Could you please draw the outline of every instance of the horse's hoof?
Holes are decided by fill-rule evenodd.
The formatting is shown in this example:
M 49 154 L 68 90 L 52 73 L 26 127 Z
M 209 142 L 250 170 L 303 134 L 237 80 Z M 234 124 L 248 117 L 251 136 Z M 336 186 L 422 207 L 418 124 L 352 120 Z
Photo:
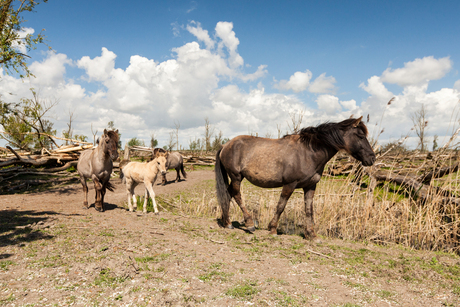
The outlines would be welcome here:
M 254 225 L 253 227 L 247 228 L 248 231 L 252 233 L 254 233 L 256 228 L 255 227 Z
M 156 212 L 153 214 L 158 215 L 159 215 L 159 212 Z
M 233 225 L 231 224 L 228 225 L 224 228 L 230 229 L 234 229 Z
M 103 207 L 97 207 L 96 205 L 95 209 L 100 212 L 104 212 L 104 211 Z

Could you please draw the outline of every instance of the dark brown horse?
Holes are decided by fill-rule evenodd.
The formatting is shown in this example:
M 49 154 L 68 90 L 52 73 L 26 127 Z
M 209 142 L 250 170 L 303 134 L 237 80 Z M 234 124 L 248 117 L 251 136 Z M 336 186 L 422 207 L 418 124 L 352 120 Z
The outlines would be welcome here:
M 95 209 L 99 211 L 104 211 L 104 206 L 103 206 L 106 189 L 113 191 L 114 187 L 109 181 L 113 166 L 112 160 L 116 160 L 118 157 L 118 153 L 117 148 L 119 136 L 118 135 L 118 130 L 114 131 L 108 131 L 104 128 L 104 133 L 98 141 L 98 147 L 94 149 L 90 149 L 83 152 L 81 154 L 78 161 L 77 168 L 85 196 L 84 205 L 85 208 L 89 208 L 87 199 L 88 189 L 86 181 L 86 178 L 91 178 L 94 183 L 96 194 Z
M 344 150 L 358 160 L 365 166 L 371 166 L 375 161 L 375 155 L 366 137 L 368 133 L 367 128 L 360 119 L 348 119 L 338 123 L 325 123 L 315 127 L 304 128 L 297 134 L 287 135 L 279 139 L 271 139 L 249 136 L 239 136 L 226 143 L 222 149 L 217 152 L 215 165 L 217 198 L 222 210 L 222 226 L 229 228 L 233 228 L 229 218 L 230 199 L 234 198 L 243 212 L 246 227 L 252 233 L 255 229 L 253 219 L 243 203 L 240 191 L 241 181 L 245 178 L 255 185 L 264 188 L 283 187 L 277 206 L 275 214 L 268 227 L 270 234 L 277 234 L 277 228 L 278 222 L 288 200 L 295 189 L 300 188 L 304 189 L 304 201 L 306 216 L 305 237 L 312 239 L 316 237 L 314 229 L 313 208 L 313 199 L 316 186 L 322 175 L 326 163 L 340 150 Z M 227 176 L 231 179 L 230 185 Z

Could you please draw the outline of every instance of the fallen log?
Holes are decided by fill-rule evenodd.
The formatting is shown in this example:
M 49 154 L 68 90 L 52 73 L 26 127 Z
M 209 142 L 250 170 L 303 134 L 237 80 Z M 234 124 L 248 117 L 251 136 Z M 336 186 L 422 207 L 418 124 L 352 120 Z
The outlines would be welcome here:
M 407 188 L 412 193 L 413 197 L 419 201 L 419 203 L 423 204 L 429 201 L 434 199 L 438 201 L 442 204 L 449 204 L 451 203 L 460 204 L 460 199 L 452 196 L 455 195 L 449 191 L 446 191 L 431 187 L 431 186 L 419 181 L 415 176 L 394 174 L 388 171 L 377 171 L 370 174 L 368 171 L 368 175 L 380 182 L 392 182 Z

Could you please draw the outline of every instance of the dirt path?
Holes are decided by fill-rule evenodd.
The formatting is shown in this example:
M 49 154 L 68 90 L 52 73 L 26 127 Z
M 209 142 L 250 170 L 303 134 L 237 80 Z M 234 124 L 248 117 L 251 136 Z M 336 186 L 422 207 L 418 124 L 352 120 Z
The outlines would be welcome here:
M 82 192 L 79 184 L 32 194 L 0 196 L 0 305 L 13 306 L 268 306 L 454 306 L 459 303 L 458 296 L 436 282 L 440 278 L 434 273 L 427 282 L 409 282 L 399 271 L 405 260 L 413 256 L 410 251 L 377 246 L 349 243 L 339 240 L 326 239 L 320 244 L 314 244 L 296 236 L 271 237 L 266 230 L 259 230 L 253 235 L 238 229 L 228 230 L 219 228 L 214 219 L 193 217 L 163 212 L 158 215 L 127 212 L 123 205 L 126 200 L 125 190 L 119 180 L 115 180 L 116 192 L 107 194 L 107 210 L 102 213 L 82 208 Z M 213 179 L 214 173 L 210 171 L 195 171 L 190 173 L 187 181 L 154 187 L 157 195 L 172 193 L 176 190 L 192 189 L 203 180 Z M 433 254 L 416 253 L 416 257 L 430 260 Z M 446 256 L 439 257 L 438 262 L 459 261 Z M 135 192 L 143 195 L 143 187 L 138 187 Z M 392 266 L 387 265 L 388 259 L 395 259 Z M 94 199 L 94 190 L 89 196 Z

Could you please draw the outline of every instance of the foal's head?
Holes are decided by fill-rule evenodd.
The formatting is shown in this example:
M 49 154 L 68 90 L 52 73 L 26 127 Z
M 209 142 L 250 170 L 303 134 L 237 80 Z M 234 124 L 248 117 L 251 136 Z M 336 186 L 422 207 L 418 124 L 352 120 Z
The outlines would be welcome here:
M 370 144 L 367 139 L 367 135 L 368 133 L 367 128 L 362 121 L 362 116 L 357 119 L 349 119 L 344 121 L 340 123 L 344 126 L 344 133 L 343 138 L 345 143 L 344 150 L 346 151 L 356 159 L 362 162 L 364 166 L 370 166 L 374 164 L 376 157 L 374 152 Z
M 102 149 L 105 154 L 109 155 L 112 160 L 116 160 L 118 157 L 118 150 L 117 152 L 119 136 L 118 133 L 118 129 L 115 131 L 111 131 L 113 130 L 108 131 L 104 128 L 104 133 L 99 141 L 99 145 Z
M 167 168 L 166 170 L 167 159 L 169 155 L 169 153 L 168 152 L 161 149 L 162 150 L 157 150 L 153 151 L 154 155 L 154 160 L 153 160 L 159 172 L 161 172 L 162 175 L 166 174 Z

